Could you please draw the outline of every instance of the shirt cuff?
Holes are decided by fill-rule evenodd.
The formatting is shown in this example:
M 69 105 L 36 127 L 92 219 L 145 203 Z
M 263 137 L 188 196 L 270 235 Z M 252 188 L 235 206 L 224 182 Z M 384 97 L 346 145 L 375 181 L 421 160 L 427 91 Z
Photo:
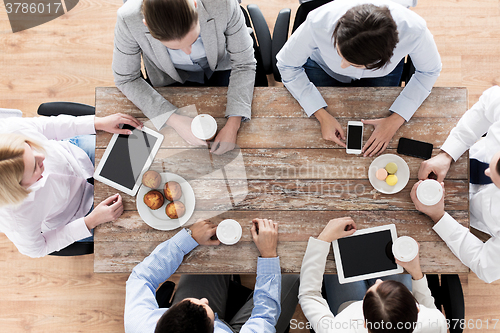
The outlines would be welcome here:
M 86 116 L 75 116 L 75 122 L 78 133 L 77 135 L 94 134 L 96 133 L 95 126 L 95 116 L 93 115 L 90 115 Z
M 260 257 L 258 258 L 257 269 L 257 275 L 266 275 L 279 274 L 281 273 L 279 257 L 271 258 L 264 258 Z
M 70 234 L 74 241 L 76 241 L 92 236 L 92 234 L 86 225 L 83 217 L 78 219 L 77 219 L 70 223 L 66 226 L 68 229 Z
M 448 242 L 450 234 L 456 229 L 459 225 L 449 214 L 445 212 L 444 216 L 434 225 L 432 229 L 444 240 L 442 241 Z
M 428 283 L 426 275 L 424 273 L 423 278 L 422 278 L 418 280 L 413 280 L 413 277 L 412 280 L 412 290 L 424 290 L 428 289 Z
M 456 162 L 458 159 L 469 147 L 466 145 L 461 141 L 457 139 L 452 136 L 449 136 L 444 143 L 441 148 L 441 150 L 442 150 L 449 154 Z
M 186 230 L 184 228 L 180 231 L 170 239 L 170 241 L 175 243 L 181 250 L 184 254 L 187 254 L 199 245 L 189 234 Z
M 398 114 L 402 117 L 407 121 L 409 121 L 418 108 L 419 106 L 420 105 L 415 105 L 414 101 L 401 94 L 400 94 L 396 100 L 394 102 L 389 109 L 389 110 L 394 112 Z
M 152 118 L 150 118 L 151 121 L 157 130 L 160 131 L 166 124 L 166 123 L 170 117 L 175 111 L 170 111 L 155 116 Z

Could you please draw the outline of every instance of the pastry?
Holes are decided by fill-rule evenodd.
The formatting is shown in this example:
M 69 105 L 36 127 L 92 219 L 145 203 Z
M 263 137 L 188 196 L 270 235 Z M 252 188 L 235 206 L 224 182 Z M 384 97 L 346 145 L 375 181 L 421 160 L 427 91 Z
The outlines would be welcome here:
M 397 163 L 391 162 L 389 163 L 385 166 L 385 168 L 389 174 L 395 174 L 397 172 L 398 168 L 396 164 Z
M 166 207 L 165 211 L 168 217 L 172 219 L 176 219 L 182 217 L 185 213 L 186 209 L 184 204 L 182 202 L 178 201 L 174 201 L 174 202 L 169 203 Z
M 174 181 L 170 181 L 165 184 L 164 189 L 164 194 L 166 199 L 170 201 L 174 201 L 179 200 L 182 195 L 182 190 L 180 184 Z
M 164 202 L 164 198 L 160 191 L 154 190 L 150 190 L 144 197 L 144 202 L 150 209 L 154 210 L 158 209 L 162 206 Z
M 155 189 L 160 187 L 161 181 L 161 175 L 157 172 L 153 170 L 147 170 L 149 171 L 145 172 L 142 178 L 142 184 L 146 186 L 147 187 Z
M 379 180 L 383 181 L 387 178 L 388 174 L 388 172 L 383 168 L 376 170 L 376 178 Z
M 385 180 L 388 185 L 393 186 L 397 184 L 398 180 L 397 176 L 395 175 L 388 175 L 386 179 L 387 180 Z

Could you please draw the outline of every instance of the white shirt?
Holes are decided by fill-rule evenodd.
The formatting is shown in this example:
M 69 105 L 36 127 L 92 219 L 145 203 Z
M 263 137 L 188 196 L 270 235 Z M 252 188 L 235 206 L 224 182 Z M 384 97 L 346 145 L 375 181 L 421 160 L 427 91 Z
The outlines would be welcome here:
M 277 55 L 277 66 L 280 71 L 283 83 L 309 116 L 318 110 L 328 106 L 317 89 L 307 76 L 303 67 L 309 57 L 334 77 L 339 75 L 353 79 L 380 77 L 384 76 L 392 72 L 402 59 L 409 53 L 416 69 L 415 73 L 390 108 L 408 121 L 428 96 L 441 71 L 441 60 L 432 35 L 428 29 L 425 20 L 410 10 L 401 5 L 388 0 L 336 0 L 321 7 L 309 13 L 306 20 L 293 34 Z M 387 66 L 376 70 L 361 69 L 350 66 L 344 69 L 340 68 L 341 58 L 336 50 L 332 36 L 337 21 L 351 8 L 357 5 L 366 3 L 388 7 L 397 26 L 399 41 Z
M 500 278 L 500 262 L 498 258 L 500 254 L 500 189 L 493 184 L 477 186 L 470 186 L 470 225 L 493 236 L 485 244 L 466 229 L 462 226 L 447 213 L 443 217 L 433 228 L 447 244 L 453 253 L 481 279 L 486 282 L 490 283 Z M 477 103 L 464 114 L 443 145 L 441 149 L 449 154 L 455 161 L 470 147 L 470 158 L 474 158 L 482 162 L 489 163 L 494 155 L 500 150 L 500 87 L 494 86 L 484 92 Z M 482 134 L 488 132 L 485 138 L 481 139 Z
M 366 333 L 369 331 L 363 326 L 364 318 L 362 306 L 363 302 L 359 301 L 350 305 L 342 311 L 336 316 L 333 315 L 326 301 L 321 294 L 322 280 L 327 258 L 331 244 L 311 237 L 309 240 L 302 264 L 300 276 L 299 300 L 303 313 L 311 324 L 316 333 L 337 332 L 361 332 Z M 418 302 L 419 311 L 414 333 L 426 332 L 427 333 L 444 333 L 447 331 L 446 320 L 442 313 L 435 307 L 433 298 L 427 285 L 427 279 L 425 277 L 416 281 L 412 279 L 412 292 Z
M 188 80 L 193 82 L 204 83 L 204 73 L 206 73 L 208 78 L 212 75 L 206 54 L 206 53 L 201 36 L 199 36 L 195 42 L 190 46 L 192 47 L 191 52 L 188 56 L 183 50 L 177 50 L 166 48 L 169 54 L 172 62 L 175 68 L 186 71 L 191 72 Z
M 85 152 L 78 147 L 68 142 L 58 141 L 78 135 L 95 133 L 94 122 L 94 116 L 85 116 L 75 117 L 62 115 L 57 117 L 17 118 L 10 118 L 3 120 L 0 124 L 0 133 L 16 133 L 24 135 L 42 145 L 46 152 L 44 163 L 45 169 L 42 174 L 42 178 L 30 187 L 31 193 L 20 205 L 0 206 L 0 229 L 15 245 L 21 253 L 33 257 L 40 257 L 61 249 L 74 242 L 92 235 L 82 219 L 90 210 L 93 203 L 93 186 L 87 182 L 87 178 L 92 177 L 94 170 L 93 164 Z

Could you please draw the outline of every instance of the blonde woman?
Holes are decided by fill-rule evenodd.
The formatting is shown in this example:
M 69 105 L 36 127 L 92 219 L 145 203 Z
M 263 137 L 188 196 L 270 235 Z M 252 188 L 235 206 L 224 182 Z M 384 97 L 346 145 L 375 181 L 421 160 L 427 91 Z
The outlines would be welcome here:
M 122 123 L 137 127 L 142 127 L 141 123 L 133 117 L 120 114 L 115 114 L 107 117 L 82 116 L 76 117 L 63 115 L 56 117 L 24 118 L 10 118 L 3 120 L 0 126 L 0 229 L 15 245 L 21 253 L 33 257 L 41 257 L 64 248 L 76 241 L 92 236 L 91 230 L 100 224 L 115 220 L 123 213 L 122 199 L 118 193 L 103 201 L 92 210 L 93 200 L 93 186 L 90 180 L 94 171 L 95 136 L 88 134 L 95 134 L 96 130 L 125 134 L 129 132 L 118 127 Z

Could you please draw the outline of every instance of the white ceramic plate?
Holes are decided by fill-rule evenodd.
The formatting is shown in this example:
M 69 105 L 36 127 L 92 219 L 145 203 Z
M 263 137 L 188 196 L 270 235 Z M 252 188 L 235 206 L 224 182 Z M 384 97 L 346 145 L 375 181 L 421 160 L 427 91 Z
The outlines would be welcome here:
M 368 175 L 369 180 L 372 186 L 377 190 L 382 193 L 387 194 L 394 194 L 399 192 L 406 186 L 408 182 L 410 177 L 410 173 L 409 168 L 406 162 L 399 156 L 392 154 L 385 154 L 376 158 L 371 164 L 369 168 Z M 398 180 L 397 184 L 393 186 L 388 185 L 385 181 L 386 180 L 382 181 L 376 178 L 376 171 L 381 168 L 385 168 L 386 165 L 391 162 L 396 163 L 398 169 L 395 175 L 397 176 Z
M 150 209 L 144 202 L 144 196 L 152 189 L 143 185 L 142 184 L 136 197 L 136 203 L 139 214 L 146 224 L 157 230 L 172 230 L 180 227 L 186 223 L 193 214 L 195 206 L 195 199 L 194 192 L 190 184 L 185 179 L 178 175 L 172 173 L 164 172 L 165 173 L 160 173 L 162 181 L 158 189 L 162 194 L 164 185 L 167 181 L 175 181 L 180 184 L 182 191 L 182 197 L 178 200 L 185 204 L 186 211 L 184 215 L 177 219 L 170 219 L 165 212 L 165 208 L 170 201 L 165 198 L 164 203 L 159 209 L 155 210 Z

